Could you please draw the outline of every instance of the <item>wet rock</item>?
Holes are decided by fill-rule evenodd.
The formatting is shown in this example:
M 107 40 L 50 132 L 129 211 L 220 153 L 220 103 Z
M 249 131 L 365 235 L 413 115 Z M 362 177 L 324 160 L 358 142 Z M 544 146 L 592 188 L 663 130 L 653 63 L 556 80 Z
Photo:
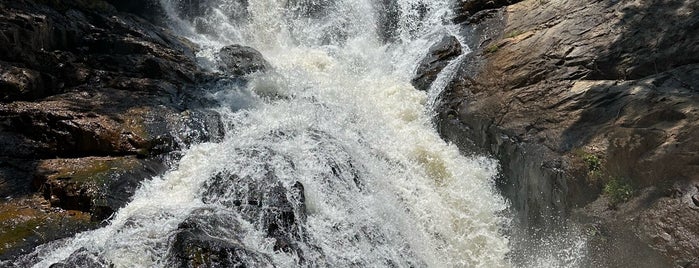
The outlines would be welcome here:
M 216 140 L 223 136 L 219 114 L 208 109 L 212 103 L 201 99 L 204 94 L 197 85 L 201 78 L 217 76 L 199 69 L 194 55 L 195 45 L 137 15 L 159 16 L 155 1 L 40 1 L 19 0 L 0 2 L 0 191 L 3 197 L 22 198 L 34 194 L 44 197 L 50 209 L 78 211 L 94 222 L 104 220 L 127 202 L 141 181 L 163 172 L 167 161 L 178 156 L 177 151 L 193 143 Z M 20 245 L 7 245 L 6 250 L 13 255 L 37 244 L 33 242 Z M 66 232 L 75 232 L 76 228 L 67 228 Z M 57 236 L 41 234 L 53 240 Z
M 68 258 L 62 261 L 53 264 L 48 267 L 51 268 L 68 268 L 73 267 L 94 268 L 107 267 L 110 265 L 104 261 L 98 256 L 89 252 L 86 249 L 82 248 L 71 254 Z
M 285 187 L 272 173 L 262 178 L 242 178 L 236 175 L 222 173 L 215 176 L 211 182 L 207 183 L 208 191 L 205 195 L 204 202 L 211 203 L 218 203 L 237 211 L 241 214 L 243 219 L 255 225 L 258 230 L 263 230 L 268 237 L 275 239 L 274 249 L 286 252 L 292 252 L 301 256 L 301 251 L 297 247 L 296 242 L 302 239 L 300 234 L 301 224 L 306 219 L 303 186 L 299 181 L 290 187 Z
M 99 224 L 90 220 L 90 215 L 87 213 L 76 211 L 57 210 L 50 207 L 50 204 L 40 197 L 34 196 L 30 197 L 14 199 L 0 204 L 0 260 L 4 260 L 16 255 L 29 252 L 37 245 L 45 243 L 53 240 L 70 236 L 77 232 L 82 231 L 96 227 Z
M 178 231 L 174 238 L 172 249 L 168 258 L 169 265 L 173 267 L 273 267 L 270 257 L 264 254 L 245 247 L 237 235 L 244 233 L 234 214 L 218 213 L 207 210 L 195 211 L 187 220 L 179 225 Z M 220 230 L 226 230 L 224 235 Z
M 444 36 L 441 40 L 430 47 L 428 54 L 421 62 L 418 66 L 414 77 L 411 82 L 416 89 L 426 91 L 434 81 L 442 70 L 448 65 L 450 61 L 459 56 L 462 52 L 462 47 L 458 40 L 453 36 Z
M 608 248 L 618 247 L 627 241 L 621 233 L 644 238 L 633 243 L 643 243 L 663 259 L 686 260 L 694 258 L 688 254 L 697 244 L 691 236 L 679 235 L 664 239 L 648 238 L 648 230 L 624 220 L 675 209 L 666 199 L 667 185 L 697 181 L 698 144 L 694 138 L 699 132 L 694 121 L 699 115 L 694 109 L 699 103 L 697 92 L 699 65 L 696 42 L 699 18 L 689 11 L 698 8 L 696 1 L 676 1 L 669 5 L 661 1 L 650 1 L 637 5 L 628 1 L 601 1 L 592 3 L 576 1 L 524 1 L 492 11 L 482 11 L 469 18 L 462 29 L 473 38 L 468 44 L 475 52 L 468 55 L 465 64 L 445 91 L 438 121 L 441 134 L 465 150 L 495 155 L 504 169 L 497 185 L 512 202 L 522 224 L 529 227 L 554 226 L 576 208 L 586 208 L 588 216 L 603 215 L 602 225 L 618 231 L 611 232 Z M 626 203 L 640 203 L 623 216 L 600 213 L 611 209 L 604 188 L 611 181 L 626 181 L 633 192 Z M 688 216 L 675 218 L 666 225 L 680 230 L 693 229 L 694 224 Z M 650 263 L 651 253 L 625 259 L 635 263 Z M 585 155 L 598 155 L 599 168 L 591 170 Z M 694 207 L 691 196 L 683 196 L 685 210 Z M 663 250 L 682 243 L 682 250 Z M 624 211 L 628 206 L 621 204 L 615 209 Z
M 144 160 L 133 157 L 88 157 L 75 159 L 57 159 L 43 160 L 38 163 L 33 185 L 53 207 L 57 207 L 68 210 L 77 210 L 91 213 L 93 220 L 98 221 L 106 219 L 115 211 L 126 204 L 144 178 L 149 178 L 162 172 L 166 169 L 162 164 L 155 161 Z
M 263 72 L 269 70 L 271 67 L 267 61 L 264 58 L 261 53 L 254 49 L 253 48 L 240 45 L 230 45 L 222 48 L 219 52 L 220 64 L 220 68 L 226 73 L 238 76 L 250 74 L 256 72 Z

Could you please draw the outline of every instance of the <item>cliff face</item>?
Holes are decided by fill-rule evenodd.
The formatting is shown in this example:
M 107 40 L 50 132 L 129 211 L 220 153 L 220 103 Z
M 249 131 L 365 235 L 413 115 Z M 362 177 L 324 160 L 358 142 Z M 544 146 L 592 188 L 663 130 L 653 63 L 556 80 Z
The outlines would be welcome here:
M 607 259 L 596 264 L 653 266 L 667 261 L 683 267 L 699 267 L 696 255 L 699 250 L 699 193 L 699 124 L 699 33 L 699 2 L 686 0 L 612 1 L 566 1 L 529 0 L 513 4 L 509 1 L 476 1 L 461 1 L 460 8 L 464 31 L 472 35 L 469 46 L 474 50 L 443 95 L 438 121 L 442 135 L 466 149 L 490 154 L 500 159 L 503 173 L 499 186 L 512 203 L 524 227 L 551 226 L 563 219 L 574 219 L 592 228 L 590 251 L 600 259 Z
M 218 122 L 218 115 L 206 109 L 207 105 L 197 84 L 215 80 L 215 76 L 198 69 L 194 55 L 195 47 L 190 43 L 140 17 L 119 11 L 155 12 L 149 1 L 112 1 L 116 6 L 104 1 L 42 1 L 14 0 L 0 2 L 0 196 L 7 201 L 0 204 L 0 257 L 4 258 L 31 249 L 35 244 L 70 235 L 76 231 L 96 227 L 114 211 L 126 203 L 141 180 L 157 175 L 167 169 L 167 160 L 177 156 L 172 153 L 192 142 L 205 141 L 222 135 Z

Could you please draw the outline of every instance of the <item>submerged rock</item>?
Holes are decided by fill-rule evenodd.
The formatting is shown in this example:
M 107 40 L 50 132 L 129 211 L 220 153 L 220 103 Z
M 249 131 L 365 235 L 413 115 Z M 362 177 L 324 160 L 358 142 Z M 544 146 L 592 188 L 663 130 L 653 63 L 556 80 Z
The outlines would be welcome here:
M 230 45 L 222 48 L 219 52 L 220 64 L 220 68 L 226 73 L 237 76 L 246 75 L 257 72 L 263 72 L 269 70 L 271 67 L 260 52 L 250 47 L 239 45 Z
M 429 90 L 430 86 L 436 79 L 439 73 L 448 65 L 450 61 L 462 54 L 462 46 L 456 37 L 452 36 L 444 36 L 442 39 L 430 47 L 428 54 L 420 63 L 417 68 L 416 73 L 411 82 L 416 89 L 425 91 Z

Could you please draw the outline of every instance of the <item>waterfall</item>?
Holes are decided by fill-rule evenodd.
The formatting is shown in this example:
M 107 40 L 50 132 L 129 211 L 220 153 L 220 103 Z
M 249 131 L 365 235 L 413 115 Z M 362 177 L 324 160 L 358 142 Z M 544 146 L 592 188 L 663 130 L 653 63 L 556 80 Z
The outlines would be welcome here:
M 42 268 L 58 262 L 81 266 L 140 267 L 176 267 L 186 247 L 195 241 L 228 246 L 227 256 L 252 267 L 366 267 L 508 267 L 508 240 L 500 230 L 507 225 L 506 202 L 494 189 L 493 180 L 497 173 L 497 162 L 484 156 L 462 156 L 456 147 L 441 140 L 431 123 L 432 103 L 451 74 L 442 74 L 429 94 L 414 89 L 409 82 L 421 58 L 439 37 L 457 32 L 450 23 L 450 1 L 402 0 L 216 0 L 200 1 L 195 10 L 183 8 L 187 1 L 161 0 L 177 32 L 201 46 L 198 56 L 203 67 L 215 70 L 216 52 L 225 45 L 240 44 L 258 49 L 273 68 L 269 72 L 250 75 L 248 83 L 224 85 L 210 90 L 226 125 L 226 136 L 222 142 L 197 144 L 189 148 L 173 170 L 143 183 L 129 204 L 117 212 L 105 227 L 41 246 L 22 263 Z M 452 63 L 444 72 L 453 72 L 457 63 Z

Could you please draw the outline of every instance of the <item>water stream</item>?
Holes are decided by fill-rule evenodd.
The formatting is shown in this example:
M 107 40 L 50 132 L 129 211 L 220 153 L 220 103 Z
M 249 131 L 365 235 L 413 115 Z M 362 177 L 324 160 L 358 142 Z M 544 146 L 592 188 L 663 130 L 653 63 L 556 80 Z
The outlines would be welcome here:
M 45 267 L 58 262 L 78 266 L 145 267 L 169 267 L 179 265 L 187 246 L 207 236 L 206 243 L 230 248 L 227 256 L 253 267 L 351 267 L 510 267 L 508 239 L 501 231 L 508 223 L 505 200 L 494 190 L 493 179 L 497 172 L 497 162 L 486 157 L 461 155 L 456 147 L 441 140 L 431 122 L 433 104 L 461 58 L 447 67 L 428 93 L 415 90 L 409 83 L 416 67 L 431 45 L 443 35 L 459 32 L 449 22 L 451 7 L 448 0 L 427 1 L 417 0 L 376 1 L 364 0 L 209 0 L 201 13 L 182 15 L 182 2 L 163 0 L 175 30 L 202 47 L 198 56 L 202 65 L 215 70 L 216 52 L 225 45 L 240 44 L 259 49 L 274 70 L 249 76 L 246 84 L 231 84 L 210 90 L 227 128 L 223 142 L 198 144 L 189 148 L 173 170 L 145 182 L 128 205 L 116 213 L 106 227 L 40 246 L 23 264 Z

